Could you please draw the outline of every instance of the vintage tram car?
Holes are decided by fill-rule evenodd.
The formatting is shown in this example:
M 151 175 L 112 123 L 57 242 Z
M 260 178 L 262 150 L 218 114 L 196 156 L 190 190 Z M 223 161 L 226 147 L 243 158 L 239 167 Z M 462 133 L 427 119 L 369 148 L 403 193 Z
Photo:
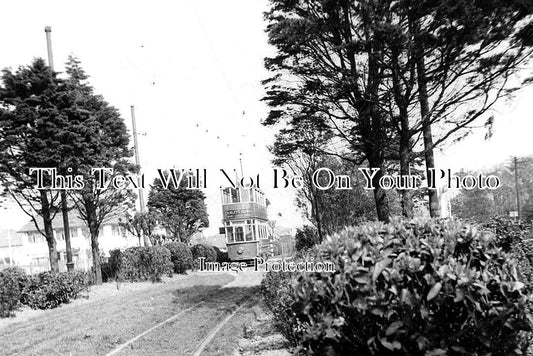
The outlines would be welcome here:
M 228 256 L 231 261 L 250 261 L 257 257 L 268 258 L 271 254 L 272 230 L 268 223 L 266 198 L 263 192 L 257 188 L 227 187 L 221 189 L 222 209 L 223 216 L 221 232 L 224 232 L 226 239 L 226 244 L 228 251 Z

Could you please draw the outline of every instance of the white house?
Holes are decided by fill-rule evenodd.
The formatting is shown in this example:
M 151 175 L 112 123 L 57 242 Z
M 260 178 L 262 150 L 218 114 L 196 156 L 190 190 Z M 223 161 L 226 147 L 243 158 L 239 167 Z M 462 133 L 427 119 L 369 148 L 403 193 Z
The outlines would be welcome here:
M 30 220 L 16 232 L 14 237 L 12 229 L 8 237 L 8 233 L 0 234 L 0 261 L 4 260 L 4 267 L 8 263 L 22 267 L 29 273 L 35 273 L 50 270 L 48 246 L 44 236 L 36 227 L 34 222 Z M 92 257 L 90 235 L 84 221 L 80 219 L 77 212 L 73 211 L 69 215 L 69 219 L 72 253 L 76 269 L 88 270 L 92 264 Z M 139 245 L 139 239 L 120 226 L 118 216 L 115 215 L 105 220 L 101 226 L 98 240 L 101 253 L 107 255 L 111 249 L 121 249 Z M 53 221 L 53 228 L 60 260 L 60 270 L 66 270 L 66 249 L 63 226 L 62 213 L 57 213 Z M 39 228 L 44 232 L 42 219 L 36 218 Z

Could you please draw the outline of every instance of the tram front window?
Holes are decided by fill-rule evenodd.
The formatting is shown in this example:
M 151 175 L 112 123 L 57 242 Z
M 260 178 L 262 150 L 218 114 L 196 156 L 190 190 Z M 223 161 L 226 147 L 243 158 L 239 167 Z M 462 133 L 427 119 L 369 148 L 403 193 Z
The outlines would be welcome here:
M 246 241 L 253 241 L 254 239 L 252 227 L 251 225 L 246 225 Z
M 235 238 L 233 232 L 233 227 L 226 227 L 227 241 L 230 242 L 235 242 Z
M 235 240 L 236 242 L 240 242 L 244 241 L 244 231 L 243 227 L 239 226 L 235 228 Z

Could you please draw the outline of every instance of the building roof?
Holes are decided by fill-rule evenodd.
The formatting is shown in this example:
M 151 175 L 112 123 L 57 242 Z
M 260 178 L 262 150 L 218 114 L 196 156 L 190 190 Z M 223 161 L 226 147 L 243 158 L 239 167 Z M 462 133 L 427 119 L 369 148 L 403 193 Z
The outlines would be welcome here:
M 69 219 L 69 226 L 72 228 L 82 227 L 86 227 L 85 222 L 81 218 L 78 210 L 75 209 L 70 211 L 68 215 Z M 123 211 L 121 215 L 118 213 L 108 215 L 102 224 L 102 225 L 119 224 L 119 218 L 125 214 Z M 53 219 L 52 224 L 53 229 L 63 229 L 63 224 L 62 213 L 58 212 Z M 35 225 L 34 221 L 30 219 L 18 232 L 37 232 L 38 230 Z M 43 230 L 44 228 L 43 222 L 41 217 L 37 215 L 36 220 L 39 226 L 39 229 Z

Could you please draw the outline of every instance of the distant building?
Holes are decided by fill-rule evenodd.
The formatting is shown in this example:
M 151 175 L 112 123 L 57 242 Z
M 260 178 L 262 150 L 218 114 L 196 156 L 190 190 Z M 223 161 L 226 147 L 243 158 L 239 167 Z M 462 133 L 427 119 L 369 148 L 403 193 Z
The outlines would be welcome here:
M 0 234 L 0 263 L 5 262 L 0 267 L 11 264 L 22 267 L 29 273 L 36 273 L 50 269 L 48 246 L 45 238 L 37 228 L 33 221 L 29 221 L 13 235 L 13 229 Z M 90 235 L 85 223 L 79 216 L 77 211 L 69 212 L 69 220 L 72 252 L 75 269 L 89 270 L 92 264 L 92 257 Z M 122 249 L 139 245 L 139 239 L 120 226 L 118 216 L 116 215 L 105 220 L 101 226 L 98 240 L 101 253 L 108 256 L 110 250 L 118 248 Z M 53 221 L 53 230 L 57 245 L 60 270 L 66 270 L 66 251 L 62 215 L 58 212 Z M 39 230 L 44 231 L 42 220 L 38 218 Z
M 24 253 L 22 236 L 16 233 L 16 231 L 12 229 L 4 229 L 0 231 L 0 270 L 6 267 L 14 265 L 16 260 L 22 260 Z
M 273 229 L 274 236 L 273 247 L 272 245 L 274 255 L 285 256 L 292 256 L 295 251 L 295 229 L 291 227 L 277 226 Z
M 217 247 L 221 250 L 227 250 L 226 242 L 226 238 L 225 234 L 216 234 L 205 238 L 206 242 L 206 244 Z

